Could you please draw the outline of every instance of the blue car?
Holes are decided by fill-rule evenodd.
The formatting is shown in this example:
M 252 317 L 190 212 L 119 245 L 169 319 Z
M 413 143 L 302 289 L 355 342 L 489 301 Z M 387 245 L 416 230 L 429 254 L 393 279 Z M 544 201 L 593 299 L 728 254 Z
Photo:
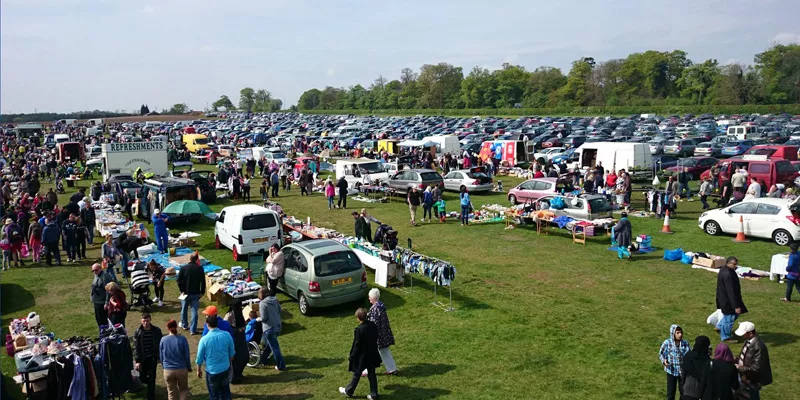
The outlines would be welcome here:
M 736 141 L 727 142 L 723 148 L 721 154 L 724 156 L 736 156 L 744 154 L 748 150 L 756 144 L 751 140 L 738 140 Z
M 568 163 L 575 162 L 579 160 L 579 153 L 577 153 L 575 148 L 572 148 L 552 158 L 552 164 L 557 165 L 564 161 Z

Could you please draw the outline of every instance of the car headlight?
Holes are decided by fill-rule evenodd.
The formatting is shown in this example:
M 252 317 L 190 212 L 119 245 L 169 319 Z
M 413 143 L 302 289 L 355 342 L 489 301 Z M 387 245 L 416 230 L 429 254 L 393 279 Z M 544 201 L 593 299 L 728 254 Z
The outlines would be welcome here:
M 709 213 L 705 212 L 701 214 L 699 218 L 700 219 L 704 218 L 704 217 Z

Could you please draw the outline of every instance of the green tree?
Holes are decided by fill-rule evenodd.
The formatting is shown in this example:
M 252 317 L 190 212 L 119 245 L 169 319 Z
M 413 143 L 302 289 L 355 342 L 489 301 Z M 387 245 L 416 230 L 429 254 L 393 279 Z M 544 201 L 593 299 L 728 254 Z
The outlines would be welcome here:
M 557 92 L 562 86 L 566 85 L 567 79 L 559 68 L 546 67 L 540 67 L 531 73 L 526 84 L 523 100 L 524 107 L 532 107 L 537 108 L 551 106 L 555 106 L 557 102 Z
M 756 68 L 763 80 L 764 88 L 764 94 L 768 103 L 775 104 L 796 103 L 800 101 L 800 44 L 785 45 L 781 44 L 776 44 L 763 52 L 755 55 Z
M 255 104 L 255 90 L 249 87 L 245 87 L 240 92 L 239 109 L 246 111 L 252 111 Z
M 559 94 L 560 102 L 566 106 L 575 106 L 579 105 L 584 106 L 588 104 L 589 96 L 588 86 L 592 73 L 592 63 L 588 62 L 584 59 L 573 61 L 572 67 L 567 76 L 566 84 L 559 89 Z
M 252 111 L 259 112 L 269 112 L 271 108 L 271 102 L 272 100 L 270 92 L 264 89 L 258 89 L 253 96 L 253 102 Z
M 494 86 L 495 100 L 493 104 L 487 104 L 487 106 L 494 106 L 500 108 L 510 108 L 522 103 L 525 87 L 530 74 L 523 66 L 512 65 L 508 63 L 504 63 L 501 69 L 494 71 L 492 74 Z
M 170 109 L 165 113 L 172 115 L 178 115 L 188 113 L 190 110 L 187 104 L 183 103 L 178 103 L 180 104 L 174 104 L 171 109 Z
M 311 89 L 304 92 L 300 97 L 297 105 L 299 110 L 313 110 L 318 109 L 320 102 L 320 98 L 321 92 L 317 89 Z
M 227 95 L 222 95 L 219 99 L 212 103 L 212 107 L 214 111 L 218 111 L 219 108 L 225 108 L 227 112 L 228 111 L 235 109 L 235 107 Z
M 272 112 L 276 112 L 281 110 L 283 105 L 282 100 L 278 99 L 272 99 L 270 102 L 270 106 L 268 111 Z
M 328 86 L 320 93 L 319 105 L 318 109 L 334 110 L 338 110 L 345 109 L 345 100 L 347 93 L 343 88 L 335 88 Z
M 691 100 L 691 104 L 706 104 L 709 100 L 709 92 L 718 78 L 720 72 L 717 59 L 711 59 L 699 64 L 694 64 L 684 69 L 677 85 L 680 89 L 680 97 Z
M 459 96 L 461 83 L 463 79 L 463 72 L 461 67 L 455 67 L 447 63 L 440 63 L 435 65 L 431 65 L 427 64 L 422 66 L 417 82 L 418 82 L 421 96 L 419 100 L 419 105 L 424 108 L 431 108 L 435 109 L 446 108 L 459 108 L 460 104 L 460 100 Z
M 461 83 L 460 94 L 462 103 L 468 108 L 474 108 L 493 107 L 495 100 L 495 86 L 493 74 L 487 69 L 475 65 L 468 75 Z

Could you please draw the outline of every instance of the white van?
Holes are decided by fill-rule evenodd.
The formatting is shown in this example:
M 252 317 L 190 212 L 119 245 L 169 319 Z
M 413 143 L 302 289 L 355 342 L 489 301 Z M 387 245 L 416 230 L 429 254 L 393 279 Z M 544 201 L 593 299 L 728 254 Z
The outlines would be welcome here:
M 605 170 L 608 171 L 613 168 L 616 172 L 623 168 L 630 173 L 631 177 L 644 178 L 652 178 L 653 173 L 652 168 L 652 157 L 648 143 L 600 142 L 589 142 L 583 144 L 576 150 L 579 154 L 578 164 L 580 168 L 593 168 L 601 162 Z
M 421 140 L 428 142 L 432 142 L 436 143 L 437 150 L 437 154 L 442 154 L 449 153 L 452 155 L 456 155 L 460 154 L 461 147 L 458 136 L 448 135 L 441 135 L 439 136 L 431 136 L 425 137 Z
M 364 129 L 358 126 L 342 126 L 338 128 L 332 133 L 332 137 L 333 136 L 347 135 L 360 132 Z
M 66 134 L 55 134 L 53 138 L 55 144 L 57 145 L 60 143 L 70 142 L 70 137 Z
M 344 178 L 348 183 L 348 187 L 352 188 L 356 188 L 367 182 L 367 175 L 369 176 L 368 180 L 374 183 L 378 181 L 385 183 L 389 181 L 389 175 L 379 161 L 368 159 L 353 159 L 349 160 L 338 160 L 335 165 L 336 179 Z
M 728 136 L 735 136 L 739 140 L 743 140 L 752 139 L 757 132 L 756 127 L 754 126 L 749 126 L 740 125 L 736 126 L 729 126 L 726 132 Z
M 281 246 L 283 235 L 281 216 L 276 212 L 261 206 L 246 204 L 225 207 L 218 216 L 215 223 L 215 244 L 218 249 L 224 247 L 231 249 L 235 261 L 244 260 L 246 255 L 262 252 L 266 254 L 269 248 L 276 243 Z

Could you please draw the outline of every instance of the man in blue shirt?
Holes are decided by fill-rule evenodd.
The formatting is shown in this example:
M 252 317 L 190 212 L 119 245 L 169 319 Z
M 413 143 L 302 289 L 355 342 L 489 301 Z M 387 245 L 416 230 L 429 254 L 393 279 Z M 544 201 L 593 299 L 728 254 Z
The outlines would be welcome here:
M 160 209 L 155 209 L 151 219 L 154 226 L 154 233 L 156 238 L 156 242 L 158 249 L 161 253 L 168 251 L 168 234 L 166 224 L 169 220 L 169 216 L 165 214 L 161 214 Z
M 788 259 L 786 280 L 787 284 L 785 296 L 781 301 L 787 302 L 791 301 L 792 290 L 794 286 L 800 294 L 800 254 L 798 254 L 798 244 L 794 242 L 790 244 L 790 253 Z
M 218 316 L 218 311 L 216 306 L 211 305 L 206 307 L 202 313 L 208 317 L 215 317 L 217 320 L 217 327 L 219 330 L 227 332 L 233 337 L 233 331 L 229 323 L 229 322 Z M 210 331 L 208 323 L 206 324 L 203 331 L 202 336 L 206 336 Z
M 206 325 L 210 328 L 208 334 L 201 338 L 198 347 L 196 359 L 196 364 L 198 365 L 197 376 L 202 379 L 202 368 L 205 363 L 206 369 L 206 382 L 209 393 L 210 400 L 231 400 L 230 384 L 229 381 L 231 364 L 235 354 L 234 344 L 231 335 L 217 328 L 217 315 L 207 316 Z

